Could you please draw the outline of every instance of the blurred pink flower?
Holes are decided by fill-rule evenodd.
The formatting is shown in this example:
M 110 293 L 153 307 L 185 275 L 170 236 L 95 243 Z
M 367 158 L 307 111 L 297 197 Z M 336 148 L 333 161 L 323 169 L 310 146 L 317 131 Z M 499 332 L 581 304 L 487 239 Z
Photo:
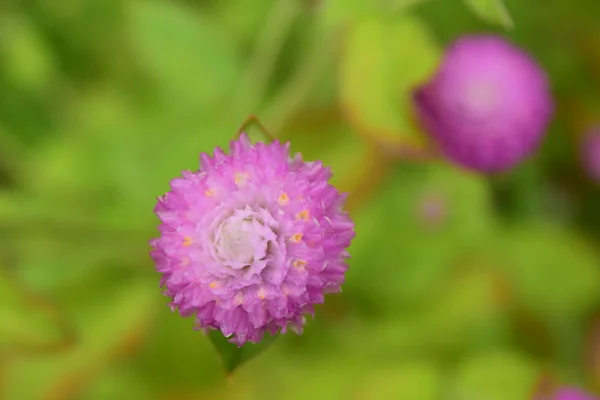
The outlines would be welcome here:
M 442 151 L 450 160 L 471 169 L 488 173 L 498 172 L 510 169 L 534 152 L 538 147 L 554 110 L 554 106 L 546 74 L 530 56 L 500 37 L 489 35 L 463 36 L 448 48 L 436 73 L 429 82 L 417 89 L 413 95 L 417 116 L 424 128 L 439 144 Z

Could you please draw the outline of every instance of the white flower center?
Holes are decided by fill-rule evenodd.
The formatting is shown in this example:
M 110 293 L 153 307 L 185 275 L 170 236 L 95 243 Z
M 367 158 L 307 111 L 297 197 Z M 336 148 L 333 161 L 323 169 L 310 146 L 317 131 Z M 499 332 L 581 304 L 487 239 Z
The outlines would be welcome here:
M 250 210 L 240 210 L 224 220 L 215 232 L 215 239 L 216 253 L 223 263 L 234 269 L 241 269 L 251 265 L 257 260 L 263 259 L 267 255 L 268 241 L 268 233 L 273 233 L 266 228 L 262 222 L 257 219 L 255 213 Z
M 469 109 L 481 113 L 486 113 L 492 110 L 497 106 L 500 99 L 499 92 L 499 88 L 494 83 L 487 80 L 478 80 L 468 85 L 466 89 L 466 99 Z

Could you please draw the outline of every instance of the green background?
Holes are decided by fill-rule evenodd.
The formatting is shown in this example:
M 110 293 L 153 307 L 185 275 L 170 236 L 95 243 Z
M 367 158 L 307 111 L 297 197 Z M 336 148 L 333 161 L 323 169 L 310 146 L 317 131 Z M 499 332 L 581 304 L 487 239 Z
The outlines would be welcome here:
M 598 189 L 581 171 L 577 150 L 582 131 L 600 115 L 600 3 L 596 0 L 506 0 L 509 18 L 493 8 L 494 2 L 471 1 L 479 10 L 456 0 L 13 0 L 0 4 L 0 400 L 101 400 L 291 399 L 528 400 L 541 384 L 572 384 L 600 391 L 600 282 Z M 168 181 L 185 169 L 197 169 L 199 153 L 226 145 L 249 114 L 256 114 L 274 137 L 292 141 L 292 149 L 332 166 L 339 189 L 350 192 L 348 207 L 355 220 L 357 233 L 343 294 L 329 296 L 300 338 L 290 334 L 279 337 L 269 349 L 227 378 L 208 339 L 192 328 L 194 322 L 170 312 L 149 254 L 148 240 L 156 235 L 155 198 L 168 190 Z M 463 33 L 498 32 L 532 53 L 549 73 L 558 109 L 540 152 L 510 173 L 488 178 L 459 169 L 441 159 L 427 160 L 427 143 L 410 113 L 410 91 L 434 72 L 444 47 Z

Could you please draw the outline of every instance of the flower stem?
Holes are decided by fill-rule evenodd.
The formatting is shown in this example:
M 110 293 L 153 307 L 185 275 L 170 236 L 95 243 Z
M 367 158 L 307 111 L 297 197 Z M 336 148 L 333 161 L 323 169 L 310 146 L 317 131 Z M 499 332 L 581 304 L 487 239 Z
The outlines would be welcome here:
M 323 71 L 334 56 L 334 51 L 339 38 L 339 31 L 331 32 L 324 40 L 318 40 L 311 55 L 305 58 L 309 60 L 301 66 L 287 83 L 281 88 L 267 105 L 263 114 L 264 118 L 271 130 L 275 132 L 279 131 L 294 114 L 297 109 L 310 93 L 313 88 L 317 83 Z
M 253 113 L 263 98 L 280 52 L 292 26 L 301 9 L 298 0 L 275 0 L 274 5 L 263 26 L 254 46 L 254 53 L 240 85 L 237 90 L 238 94 L 234 109 L 245 114 Z

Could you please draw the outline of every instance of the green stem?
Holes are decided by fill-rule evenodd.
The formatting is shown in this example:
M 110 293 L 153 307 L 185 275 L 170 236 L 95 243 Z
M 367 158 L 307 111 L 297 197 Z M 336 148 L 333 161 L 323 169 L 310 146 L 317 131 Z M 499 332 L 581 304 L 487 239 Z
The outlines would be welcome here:
M 298 0 L 276 0 L 273 8 L 267 18 L 262 30 L 259 34 L 254 47 L 254 53 L 240 86 L 234 109 L 245 114 L 252 114 L 263 98 L 280 52 L 291 28 L 301 9 Z
M 261 114 L 265 116 L 264 120 L 269 128 L 273 132 L 278 132 L 293 115 L 296 110 L 300 107 L 317 83 L 323 71 L 332 60 L 335 48 L 339 38 L 338 31 L 327 34 L 326 40 L 317 40 L 314 49 L 310 55 L 306 58 L 308 61 L 299 68 L 294 75 L 279 91 Z

